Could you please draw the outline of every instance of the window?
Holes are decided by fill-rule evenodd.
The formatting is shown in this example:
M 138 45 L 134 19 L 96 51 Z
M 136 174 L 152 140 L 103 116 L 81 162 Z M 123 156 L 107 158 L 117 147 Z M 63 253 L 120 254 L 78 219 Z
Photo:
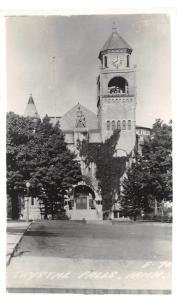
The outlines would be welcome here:
M 120 130 L 121 130 L 121 121 L 119 119 L 117 122 L 117 129 Z
M 118 211 L 114 211 L 114 218 L 118 218 Z
M 113 132 L 116 128 L 115 127 L 115 121 L 113 119 L 112 124 L 112 130 Z
M 107 56 L 104 56 L 104 63 L 106 69 L 107 67 Z
M 110 121 L 107 121 L 107 130 L 110 130 Z
M 122 122 L 122 129 L 125 130 L 126 130 L 126 121 L 124 119 Z
M 131 130 L 131 120 L 128 120 L 128 130 Z
M 129 55 L 127 55 L 127 67 L 129 67 Z
M 117 77 L 114 77 L 110 80 L 108 84 L 108 88 L 110 92 L 110 93 L 114 93 L 119 91 L 119 93 L 125 93 L 125 89 L 127 85 L 128 87 L 128 81 L 124 78 L 120 76 L 115 76 Z
M 94 203 L 93 199 L 89 199 L 89 208 L 91 209 L 95 209 L 94 204 Z

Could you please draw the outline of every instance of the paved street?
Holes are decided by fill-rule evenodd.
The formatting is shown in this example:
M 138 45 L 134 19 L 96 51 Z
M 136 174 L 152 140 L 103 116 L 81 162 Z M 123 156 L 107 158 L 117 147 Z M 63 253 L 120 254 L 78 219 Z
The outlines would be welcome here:
M 109 292 L 113 289 L 128 291 L 129 290 L 144 290 L 169 291 L 171 288 L 171 224 L 153 223 L 120 223 L 113 225 L 105 225 L 85 224 L 81 222 L 55 221 L 34 222 L 25 234 L 7 269 L 7 288 L 12 292 L 14 288 L 24 288 L 28 291 L 46 291 L 73 291 L 76 289 L 86 289 L 90 290 L 103 289 Z

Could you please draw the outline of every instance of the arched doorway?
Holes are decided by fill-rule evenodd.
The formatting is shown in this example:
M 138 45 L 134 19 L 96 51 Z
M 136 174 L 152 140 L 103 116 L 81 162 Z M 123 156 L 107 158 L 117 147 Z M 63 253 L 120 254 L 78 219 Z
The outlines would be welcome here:
M 93 209 L 94 207 L 95 194 L 93 190 L 87 185 L 81 184 L 82 185 L 77 185 L 74 189 L 74 193 L 73 193 L 75 205 L 76 210 L 77 209 Z

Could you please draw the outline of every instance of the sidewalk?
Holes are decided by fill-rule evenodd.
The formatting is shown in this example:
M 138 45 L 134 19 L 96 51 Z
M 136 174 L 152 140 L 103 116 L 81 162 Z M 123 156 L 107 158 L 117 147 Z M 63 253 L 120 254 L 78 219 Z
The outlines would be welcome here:
M 32 222 L 13 221 L 7 221 L 6 236 L 6 265 L 7 267 L 10 263 L 11 257 L 12 257 L 14 253 L 16 248 L 21 240 L 23 236 L 26 231 L 30 226 Z

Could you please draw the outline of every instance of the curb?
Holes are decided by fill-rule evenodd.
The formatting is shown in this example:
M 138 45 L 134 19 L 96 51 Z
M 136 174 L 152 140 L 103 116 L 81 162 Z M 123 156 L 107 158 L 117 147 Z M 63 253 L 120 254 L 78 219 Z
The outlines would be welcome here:
M 11 259 L 14 253 L 22 239 L 27 230 L 29 229 L 32 224 L 32 222 L 31 222 L 21 235 L 15 245 L 12 251 L 6 255 L 6 267 L 9 266 Z

